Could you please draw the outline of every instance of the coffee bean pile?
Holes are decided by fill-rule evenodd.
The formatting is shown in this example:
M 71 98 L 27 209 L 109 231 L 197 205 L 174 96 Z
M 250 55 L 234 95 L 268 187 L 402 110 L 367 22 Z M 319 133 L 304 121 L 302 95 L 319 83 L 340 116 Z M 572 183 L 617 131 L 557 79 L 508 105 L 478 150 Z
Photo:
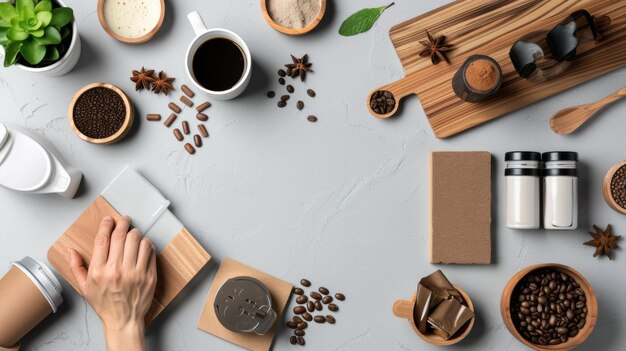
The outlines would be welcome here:
M 296 316 L 293 316 L 292 320 L 285 323 L 287 327 L 293 329 L 294 334 L 290 338 L 290 344 L 305 346 L 305 331 L 308 327 L 308 322 L 313 321 L 318 324 L 335 324 L 336 320 L 334 316 L 330 314 L 323 315 L 324 307 L 333 313 L 339 311 L 339 306 L 335 302 L 345 300 L 345 295 L 341 293 L 335 293 L 333 298 L 328 288 L 320 287 L 316 290 L 310 291 L 309 296 L 306 295 L 306 291 L 302 288 L 294 288 L 293 292 L 297 295 L 296 302 L 298 306 L 293 307 L 293 311 Z M 299 284 L 305 288 L 311 288 L 311 282 L 306 279 L 302 279 Z
M 182 131 L 178 128 L 174 128 L 173 133 L 174 136 L 178 141 L 183 142 L 185 138 L 185 135 L 190 135 L 191 140 L 192 141 L 184 144 L 184 149 L 191 155 L 196 154 L 196 148 L 201 148 L 203 144 L 202 138 L 208 138 L 209 134 L 203 122 L 207 121 L 209 118 L 204 112 L 207 108 L 211 107 L 211 103 L 207 101 L 195 107 L 196 118 L 199 122 L 197 124 L 198 134 L 191 135 L 191 129 L 188 121 L 184 119 L 181 123 Z M 168 107 L 172 112 L 163 124 L 168 128 L 172 125 L 183 111 L 182 107 L 173 102 L 169 102 Z M 196 94 L 186 85 L 184 84 L 180 87 L 184 94 L 180 97 L 180 101 L 186 106 L 190 108 L 194 105 L 193 101 L 191 100 Z M 161 115 L 157 114 L 147 114 L 146 118 L 149 121 L 161 121 Z
M 291 95 L 295 93 L 295 89 L 293 85 L 287 84 L 285 88 L 287 93 L 288 94 L 281 95 L 277 104 L 278 108 L 283 108 L 287 106 Z M 281 85 L 286 85 L 285 77 L 289 77 L 284 69 L 279 69 L 277 72 L 279 77 L 277 82 Z M 303 100 L 299 100 L 294 104 L 298 110 L 302 110 L 305 108 L 305 104 Z M 312 89 L 307 89 L 306 92 L 309 98 L 313 98 L 316 96 L 316 92 Z M 277 96 L 276 92 L 271 90 L 266 93 L 267 97 L 271 99 Z M 317 122 L 317 117 L 310 114 L 307 118 L 308 121 L 313 122 Z
M 577 335 L 586 322 L 586 317 L 588 312 L 585 293 L 577 282 L 565 273 L 552 269 L 543 269 L 532 272 L 522 279 L 515 288 L 512 299 L 511 315 L 516 328 L 523 336 L 527 340 L 535 344 L 544 345 L 556 345 L 567 342 L 569 338 Z
M 393 111 L 396 104 L 395 98 L 391 92 L 382 90 L 380 90 L 373 93 L 370 99 L 370 106 L 372 110 L 378 114 L 383 115 L 389 113 Z
M 618 205 L 624 209 L 626 209 L 626 164 L 617 169 L 613 176 L 611 180 L 611 185 L 610 183 L 612 197 Z
M 90 138 L 97 139 L 103 139 L 112 136 L 122 128 L 127 112 L 123 99 L 118 93 L 111 89 L 103 87 L 97 87 L 86 90 L 78 98 L 73 109 L 73 122 L 77 129 L 84 135 Z

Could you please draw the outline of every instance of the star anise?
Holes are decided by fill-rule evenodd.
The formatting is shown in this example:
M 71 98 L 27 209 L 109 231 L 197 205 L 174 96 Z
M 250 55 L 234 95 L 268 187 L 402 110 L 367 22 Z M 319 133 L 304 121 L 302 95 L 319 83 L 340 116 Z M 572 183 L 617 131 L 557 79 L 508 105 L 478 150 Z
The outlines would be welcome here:
M 285 65 L 287 68 L 287 74 L 293 78 L 300 77 L 301 81 L 304 81 L 307 72 L 314 72 L 310 68 L 313 63 L 308 63 L 308 54 L 306 54 L 301 58 L 299 59 L 291 55 L 292 63 L 286 64 Z
M 133 76 L 129 79 L 134 82 L 135 82 L 136 86 L 136 91 L 143 89 L 150 90 L 151 83 L 155 81 L 154 70 L 146 70 L 143 66 L 140 71 L 132 70 L 132 74 Z
M 157 94 L 163 92 L 163 94 L 168 95 L 169 91 L 171 90 L 175 90 L 172 84 L 171 83 L 176 79 L 172 77 L 167 77 L 165 73 L 161 70 L 152 85 L 152 91 Z
M 617 241 L 621 239 L 621 236 L 616 236 L 611 233 L 611 225 L 609 224 L 604 231 L 596 225 L 593 226 L 595 232 L 589 232 L 594 239 L 584 243 L 584 245 L 595 246 L 596 250 L 593 255 L 593 257 L 603 254 L 607 256 L 612 261 L 612 250 L 613 250 L 618 248 Z
M 444 53 L 453 49 L 453 45 L 449 44 L 445 44 L 446 36 L 442 35 L 436 38 L 431 35 L 427 30 L 425 30 L 428 40 L 429 41 L 424 40 L 418 41 L 425 47 L 417 54 L 421 57 L 430 56 L 432 64 L 437 64 L 442 60 L 450 64 L 448 59 Z

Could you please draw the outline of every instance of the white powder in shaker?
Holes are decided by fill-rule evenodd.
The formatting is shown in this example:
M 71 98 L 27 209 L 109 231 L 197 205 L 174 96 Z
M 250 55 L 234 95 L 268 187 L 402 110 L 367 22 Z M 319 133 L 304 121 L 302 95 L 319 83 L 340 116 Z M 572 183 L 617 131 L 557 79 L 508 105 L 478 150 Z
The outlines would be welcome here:
M 320 11 L 321 5 L 321 0 L 267 0 L 267 6 L 270 17 L 278 24 L 284 27 L 291 28 L 303 28 L 315 20 Z

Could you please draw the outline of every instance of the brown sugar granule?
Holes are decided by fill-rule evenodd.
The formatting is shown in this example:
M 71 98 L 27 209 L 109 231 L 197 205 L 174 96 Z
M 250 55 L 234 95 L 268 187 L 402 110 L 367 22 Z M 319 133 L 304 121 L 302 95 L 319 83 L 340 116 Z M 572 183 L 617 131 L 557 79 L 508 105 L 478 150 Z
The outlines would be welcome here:
M 90 138 L 99 139 L 110 137 L 120 130 L 125 120 L 126 112 L 126 108 L 123 100 L 120 95 L 111 89 L 102 87 L 95 87 L 84 92 L 77 100 L 73 109 L 73 120 L 76 127 L 81 133 Z

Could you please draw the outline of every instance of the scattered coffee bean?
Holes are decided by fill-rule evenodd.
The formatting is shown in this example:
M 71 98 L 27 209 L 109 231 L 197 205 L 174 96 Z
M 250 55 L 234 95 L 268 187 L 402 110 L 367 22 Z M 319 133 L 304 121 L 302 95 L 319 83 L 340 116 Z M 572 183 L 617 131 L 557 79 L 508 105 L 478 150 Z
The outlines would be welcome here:
M 302 322 L 297 324 L 297 328 L 302 329 L 306 329 L 308 327 L 308 323 L 304 321 Z
M 174 113 L 173 113 L 165 120 L 164 124 L 166 127 L 170 127 L 176 119 L 177 117 L 178 116 Z
M 168 106 L 172 111 L 176 113 L 180 113 L 182 110 L 178 105 L 172 102 L 171 101 L 168 105 Z
M 334 312 L 338 311 L 339 309 L 339 308 L 336 304 L 330 303 L 332 304 L 328 304 L 327 308 L 331 311 Z
M 183 134 L 181 132 L 178 128 L 175 128 L 173 131 L 173 133 L 175 137 L 178 141 L 182 141 L 184 138 Z
M 335 296 L 336 299 L 340 301 L 344 301 L 345 299 L 345 295 L 341 293 L 336 293 Z
M 389 113 L 393 111 L 396 104 L 395 98 L 391 92 L 379 90 L 373 93 L 370 99 L 370 108 L 378 114 L 383 115 Z
M 311 292 L 310 293 L 310 297 L 316 300 L 320 300 L 322 299 L 322 295 L 317 292 L 313 291 Z
M 186 143 L 184 147 L 187 152 L 192 155 L 195 154 L 195 149 L 191 144 L 187 143 Z
M 291 329 L 295 329 L 297 328 L 297 324 L 296 323 L 292 321 L 288 321 L 286 324 L 287 327 Z
M 103 87 L 97 87 L 86 90 L 78 97 L 74 105 L 72 113 L 72 117 L 75 127 L 84 135 L 90 138 L 97 139 L 103 139 L 112 136 L 118 132 L 122 127 L 126 118 L 126 108 L 123 98 L 114 90 Z
M 307 303 L 308 299 L 309 298 L 305 295 L 301 295 L 296 298 L 296 302 L 299 304 L 303 304 Z
M 211 103 L 207 101 L 197 106 L 196 109 L 197 112 L 202 112 L 208 108 L 211 107 Z
M 203 137 L 206 138 L 209 136 L 208 132 L 206 128 L 203 124 L 198 124 L 198 129 Z
M 315 309 L 315 303 L 312 301 L 308 301 L 306 304 L 306 305 L 308 312 L 313 312 Z
M 297 343 L 297 337 L 295 336 L 291 336 L 290 339 L 289 338 L 291 344 L 294 345 Z
M 332 302 L 333 300 L 334 299 L 330 296 L 324 296 L 322 299 L 322 301 L 324 304 L 328 304 Z
M 191 107 L 193 106 L 193 102 L 187 97 L 185 96 L 181 96 L 180 99 L 180 101 L 184 104 L 189 107 Z
M 306 334 L 304 330 L 300 329 L 295 329 L 294 332 L 295 335 L 300 336 L 304 336 Z
M 308 121 L 313 123 L 317 121 L 318 120 L 316 116 L 312 115 L 309 115 L 307 118 Z
M 275 92 L 273 91 L 268 91 L 266 95 L 267 95 L 268 98 L 274 98 L 275 96 Z
M 195 94 L 187 85 L 183 84 L 181 87 L 181 89 L 185 95 L 186 95 L 190 98 L 193 98 Z
M 281 100 L 277 102 L 277 106 L 280 108 L 282 108 L 286 106 L 287 105 L 286 101 Z
M 203 144 L 200 135 L 196 134 L 195 134 L 193 138 L 195 146 L 198 148 L 202 147 Z
M 300 285 L 304 286 L 305 287 L 309 287 L 311 286 L 311 282 L 309 280 L 305 279 L 301 279 L 300 281 Z
M 326 318 L 324 316 L 320 315 L 316 315 L 314 318 L 314 321 L 317 323 L 324 323 L 326 322 Z
M 322 303 L 320 301 L 316 301 L 315 304 L 315 309 L 318 311 L 322 311 L 323 307 Z
M 326 295 L 328 295 L 329 294 L 329 290 L 328 289 L 324 287 L 320 287 L 318 290 L 321 294 Z
M 296 314 L 302 314 L 307 311 L 306 310 L 305 307 L 301 306 L 297 306 L 293 308 L 293 312 Z
M 183 121 L 182 124 L 183 131 L 186 135 L 190 134 L 190 130 L 189 123 L 187 121 Z
M 290 95 L 284 95 L 282 96 L 281 96 L 280 100 L 285 101 L 289 100 L 290 99 Z
M 159 114 L 147 114 L 147 120 L 150 121 L 160 121 L 161 119 L 161 115 Z
M 287 84 L 286 89 L 289 93 L 294 93 L 295 90 L 293 86 L 292 85 L 288 85 Z
M 298 101 L 296 105 L 298 110 L 302 110 L 304 107 L 304 102 L 302 101 Z
M 206 114 L 199 112 L 196 114 L 196 118 L 201 121 L 206 121 L 208 120 L 208 116 Z
M 297 316 L 294 316 L 292 319 L 296 324 L 304 322 L 303 321 L 303 319 Z
M 285 77 L 286 75 L 286 74 L 285 70 L 281 69 L 278 70 L 278 75 L 281 77 Z
M 316 95 L 315 91 L 312 89 L 307 89 L 307 92 L 308 96 L 313 97 L 317 96 Z
M 331 324 L 335 324 L 336 322 L 335 318 L 333 316 L 329 315 L 328 314 L 325 318 L 327 323 Z
M 282 77 L 281 76 L 278 80 L 278 81 L 280 85 L 284 85 L 285 83 L 285 79 Z
M 294 288 L 293 290 L 294 294 L 298 295 L 302 295 L 304 294 L 304 290 L 300 288 Z
M 305 344 L 305 339 L 303 337 L 299 336 L 297 338 L 297 344 L 301 346 L 304 346 Z
M 311 314 L 307 312 L 306 312 L 302 314 L 302 318 L 307 321 L 311 322 L 313 318 Z

